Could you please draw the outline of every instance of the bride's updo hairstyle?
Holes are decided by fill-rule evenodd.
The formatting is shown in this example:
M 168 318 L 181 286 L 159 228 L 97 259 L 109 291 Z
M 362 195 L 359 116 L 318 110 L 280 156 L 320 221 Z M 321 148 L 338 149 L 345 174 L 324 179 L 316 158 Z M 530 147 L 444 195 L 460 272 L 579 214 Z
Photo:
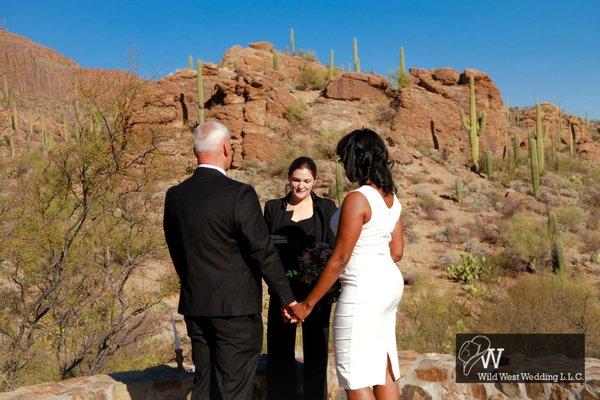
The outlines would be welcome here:
M 369 180 L 383 190 L 385 194 L 396 193 L 397 189 L 393 181 L 390 169 L 389 154 L 385 143 L 377 133 L 369 129 L 361 129 L 355 130 L 344 136 L 337 144 L 336 152 L 344 166 L 347 178 L 352 182 L 357 182 L 361 185 L 365 185 Z

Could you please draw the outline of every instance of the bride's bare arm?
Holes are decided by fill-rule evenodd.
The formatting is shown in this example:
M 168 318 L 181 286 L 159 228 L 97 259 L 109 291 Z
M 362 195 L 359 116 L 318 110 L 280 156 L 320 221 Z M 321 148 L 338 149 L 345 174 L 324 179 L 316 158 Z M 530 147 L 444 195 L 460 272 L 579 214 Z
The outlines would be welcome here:
M 362 229 L 363 224 L 369 220 L 371 216 L 371 212 L 369 204 L 366 198 L 360 192 L 353 192 L 346 197 L 343 203 L 340 214 L 340 220 L 338 226 L 338 231 L 333 252 L 318 280 L 314 288 L 303 302 L 294 307 L 294 314 L 302 321 L 310 312 L 316 303 L 327 293 L 343 271 L 350 258 L 355 245 Z
M 396 262 L 400 261 L 403 257 L 404 245 L 404 229 L 402 220 L 399 218 L 392 233 L 390 245 L 390 251 L 392 259 Z

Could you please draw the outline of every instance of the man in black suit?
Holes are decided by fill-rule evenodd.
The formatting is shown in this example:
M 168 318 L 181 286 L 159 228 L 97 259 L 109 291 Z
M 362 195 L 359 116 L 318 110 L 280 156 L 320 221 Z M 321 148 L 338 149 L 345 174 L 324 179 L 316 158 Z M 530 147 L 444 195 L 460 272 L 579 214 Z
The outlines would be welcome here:
M 277 252 L 270 237 L 262 215 L 258 197 L 253 187 L 226 177 L 225 171 L 231 167 L 232 151 L 229 133 L 225 126 L 212 119 L 196 127 L 194 134 L 194 152 L 199 165 L 191 177 L 168 190 L 165 198 L 164 231 L 170 254 L 181 283 L 180 298 L 178 312 L 184 316 L 192 347 L 192 356 L 196 369 L 192 399 L 197 400 L 252 400 L 257 365 L 262 346 L 262 277 L 285 306 L 282 310 L 283 317 L 291 319 L 291 306 L 296 303 Z

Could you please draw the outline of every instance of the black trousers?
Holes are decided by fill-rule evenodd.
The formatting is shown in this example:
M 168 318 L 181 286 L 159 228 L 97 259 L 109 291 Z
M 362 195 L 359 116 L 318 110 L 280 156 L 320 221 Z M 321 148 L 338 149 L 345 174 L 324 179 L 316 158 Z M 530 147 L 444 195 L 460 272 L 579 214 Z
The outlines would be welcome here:
M 261 314 L 226 317 L 185 317 L 188 334 L 191 340 L 192 348 L 192 356 L 195 368 L 194 386 L 192 392 L 192 400 L 252 400 L 254 396 L 254 386 L 257 366 L 262 346 L 262 338 L 263 330 Z
M 269 305 L 267 335 L 267 356 L 268 360 L 267 377 L 268 400 L 284 400 L 297 399 L 295 348 L 296 330 L 297 325 L 284 322 L 281 316 L 281 303 L 275 296 L 271 296 Z M 328 354 L 329 322 L 331 307 L 330 303 L 325 302 L 317 304 L 311 313 L 302 324 L 304 361 L 304 400 L 327 400 L 327 376 Z

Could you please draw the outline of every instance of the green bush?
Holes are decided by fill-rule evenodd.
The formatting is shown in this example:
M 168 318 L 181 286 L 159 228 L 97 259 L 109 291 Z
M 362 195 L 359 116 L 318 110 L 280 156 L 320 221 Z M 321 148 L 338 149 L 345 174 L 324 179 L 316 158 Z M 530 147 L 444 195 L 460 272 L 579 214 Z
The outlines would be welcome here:
M 575 277 L 567 275 L 556 275 L 549 273 L 542 273 L 533 275 L 525 275 L 511 288 L 496 294 L 496 299 L 485 306 L 474 327 L 478 331 L 504 333 L 584 333 L 586 337 L 586 357 L 600 357 L 600 292 L 593 282 L 583 277 Z
M 517 212 L 507 219 L 503 224 L 500 230 L 500 238 L 505 247 L 505 253 L 517 257 L 533 266 L 541 265 L 549 256 L 550 248 L 550 243 L 545 218 L 526 212 Z
M 296 100 L 298 101 L 293 101 L 287 104 L 284 111 L 284 116 L 290 124 L 295 126 L 301 124 L 306 118 L 308 114 L 308 109 L 307 104 L 300 100 Z
M 486 263 L 485 257 L 480 257 L 469 254 L 462 254 L 460 262 L 456 264 L 451 264 L 446 267 L 446 270 L 451 278 L 459 282 L 466 284 L 471 284 L 483 278 L 491 276 L 492 269 L 490 265 Z
M 403 349 L 409 349 L 423 353 L 430 352 L 453 353 L 455 345 L 455 333 L 469 332 L 469 312 L 457 297 L 426 281 L 422 282 L 417 281 L 413 286 L 406 287 L 398 316 L 398 348 Z
M 584 210 L 576 206 L 572 205 L 561 205 L 553 210 L 556 214 L 559 227 L 567 229 L 572 232 L 578 232 L 584 225 L 586 214 Z
M 317 57 L 315 52 L 311 50 L 307 50 L 301 49 L 299 53 L 299 57 L 304 60 L 307 61 L 318 62 Z
M 306 67 L 301 70 L 300 74 L 296 83 L 296 90 L 321 90 L 326 86 L 327 82 L 327 72 L 320 72 L 310 67 Z

